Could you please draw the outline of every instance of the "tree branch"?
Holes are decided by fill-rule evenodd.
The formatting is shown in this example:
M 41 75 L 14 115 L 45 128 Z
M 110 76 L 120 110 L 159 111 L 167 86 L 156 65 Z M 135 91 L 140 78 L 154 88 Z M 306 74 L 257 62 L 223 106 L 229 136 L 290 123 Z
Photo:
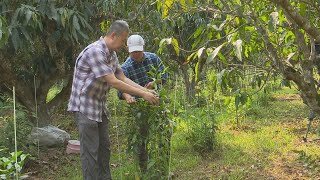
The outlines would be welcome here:
M 306 31 L 309 35 L 315 39 L 320 42 L 320 32 L 316 27 L 312 25 L 308 19 L 304 17 L 295 9 L 294 8 L 288 0 L 270 0 L 274 3 L 279 5 L 293 20 L 298 26 Z

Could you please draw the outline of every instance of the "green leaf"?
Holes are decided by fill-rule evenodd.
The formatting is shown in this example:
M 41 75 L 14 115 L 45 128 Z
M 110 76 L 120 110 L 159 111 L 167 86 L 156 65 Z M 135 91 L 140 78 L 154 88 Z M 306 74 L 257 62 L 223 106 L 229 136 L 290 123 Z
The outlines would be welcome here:
M 242 62 L 242 40 L 238 39 L 240 40 L 238 40 L 234 42 L 233 43 L 235 50 L 235 54 L 238 59 Z
M 306 4 L 304 2 L 300 2 L 300 14 L 303 16 L 307 15 L 306 14 L 306 13 L 307 9 L 306 11 L 307 7 Z
M 256 78 L 258 85 L 259 89 L 260 88 L 262 84 L 262 80 L 260 76 L 257 76 L 257 80 Z
M 43 30 L 43 25 L 41 21 L 38 21 L 37 23 L 39 28 L 42 33 Z
M 198 37 L 202 32 L 204 28 L 205 27 L 201 26 L 194 32 L 193 36 L 194 38 L 198 38 Z M 190 39 L 190 38 L 189 37 L 189 39 Z
M 266 23 L 268 22 L 268 19 L 266 15 L 262 15 L 261 17 L 260 15 L 260 19 Z
M 213 35 L 212 31 L 211 33 L 210 31 L 207 35 L 207 39 L 210 40 L 212 39 Z M 220 33 L 217 33 L 216 37 L 219 39 L 221 38 Z
M 175 51 L 177 56 L 178 55 L 179 56 L 180 55 L 180 51 L 179 46 L 177 39 L 173 38 L 172 39 L 172 44 Z
M 87 28 L 91 31 L 93 31 L 93 29 L 89 23 L 81 16 L 79 15 L 78 17 L 80 20 L 82 24 L 82 26 Z
M 272 17 L 270 17 L 268 25 L 269 25 L 269 30 L 272 32 L 274 32 L 276 27 L 279 23 L 279 16 L 278 12 L 273 12 L 269 15 Z
M 75 14 L 73 17 L 73 25 L 76 30 L 80 30 L 80 27 L 77 16 Z
M 282 44 L 284 40 L 287 33 L 287 31 L 283 31 L 279 39 L 279 44 Z
M 165 38 L 165 42 L 168 44 L 171 44 L 172 42 L 172 38 L 168 38 L 166 40 Z
M 218 27 L 214 25 L 216 30 L 218 31 L 222 31 L 225 25 L 228 21 L 227 19 L 225 20 L 221 23 L 219 27 Z
M 200 59 L 199 59 L 195 67 L 195 81 L 198 81 L 199 75 L 199 69 Z
M 244 54 L 246 58 L 249 58 L 249 48 L 245 47 L 244 48 Z
M 30 20 L 33 13 L 33 12 L 28 9 L 26 12 L 25 17 L 26 15 L 26 19 L 24 23 L 26 25 L 27 25 L 29 21 Z
M 23 161 L 30 155 L 28 154 L 21 154 L 20 158 L 21 160 L 22 161 Z
M 246 92 L 243 92 L 242 91 L 240 100 L 242 105 L 245 105 L 248 99 L 248 97 Z
M 286 33 L 284 40 L 287 44 L 287 46 L 290 42 L 291 44 L 291 42 L 295 37 L 295 36 L 292 31 L 287 31 L 287 35 Z
M 16 28 L 12 30 L 12 35 L 11 39 L 15 50 L 17 50 L 19 47 L 19 41 L 20 43 L 19 39 L 20 41 L 19 34 Z
M 219 59 L 226 65 L 228 65 L 228 64 L 227 60 L 223 54 L 219 52 L 218 55 Z
M 13 26 L 17 24 L 18 24 L 18 18 L 21 8 L 20 8 L 16 9 L 16 10 L 11 20 L 11 26 Z
M 13 152 L 10 153 L 11 157 L 12 155 L 11 159 L 12 161 L 16 161 L 14 160 L 22 154 L 22 151 L 18 151 L 17 153 Z
M 61 24 L 63 28 L 65 28 L 67 20 L 69 19 L 68 13 L 67 9 L 63 8 L 63 10 L 60 10 L 61 16 L 60 20 L 61 18 Z
M 179 1 L 183 10 L 186 11 L 187 10 L 187 6 L 185 0 L 181 0 Z
M 165 41 L 166 43 L 166 39 L 162 39 L 159 44 L 159 47 L 162 47 L 164 43 Z
M 294 52 L 292 53 L 290 53 L 287 58 L 287 62 L 288 61 L 297 53 Z
M 172 0 L 165 0 L 161 1 L 159 0 L 157 4 L 158 11 L 162 12 L 162 18 L 166 18 L 168 15 L 169 10 L 173 4 L 174 1 Z
M 229 105 L 231 101 L 231 97 L 229 96 L 227 96 L 224 101 L 224 106 L 225 106 Z
M 53 0 L 50 4 L 49 19 L 54 19 L 56 22 L 58 18 L 57 19 L 58 15 L 56 7 L 55 9 L 55 4 Z
M 210 55 L 208 57 L 206 62 L 209 63 L 213 61 L 213 60 L 218 54 L 221 49 L 226 43 L 224 43 L 222 44 L 216 48 L 215 49 L 211 54 L 210 52 Z
M 63 28 L 65 28 L 66 20 L 65 16 L 61 16 L 60 20 L 61 18 L 61 24 Z
M 22 33 L 28 42 L 31 43 L 33 42 L 27 30 L 23 27 L 20 28 L 20 29 Z
M 192 49 L 193 49 L 199 44 L 202 39 L 202 38 L 199 37 L 199 39 L 198 37 L 192 45 Z
M 155 163 L 155 161 L 154 160 L 150 160 L 150 161 L 147 166 L 147 169 L 150 169 Z
M 0 48 L 4 46 L 7 42 L 9 37 L 9 32 L 6 21 L 3 17 L 0 16 Z
M 164 45 L 165 41 L 167 45 L 168 44 L 171 44 L 172 40 L 172 38 L 165 38 L 161 40 L 159 44 L 159 50 L 158 51 L 161 55 L 164 46 L 165 44 Z
M 206 48 L 204 47 L 200 48 L 197 52 L 198 59 L 199 58 L 200 58 L 202 54 L 204 49 Z
M 78 42 L 78 36 L 75 28 L 73 28 L 72 30 L 72 34 L 73 38 L 77 41 L 75 42 Z
M 222 83 L 224 74 L 226 70 L 224 68 L 222 71 L 217 74 L 217 80 L 220 85 Z
M 187 57 L 187 62 L 191 61 L 190 60 L 195 58 L 197 54 L 196 52 L 192 53 Z
M 80 30 L 78 30 L 78 32 L 84 39 L 88 40 L 89 39 L 88 35 L 83 32 Z

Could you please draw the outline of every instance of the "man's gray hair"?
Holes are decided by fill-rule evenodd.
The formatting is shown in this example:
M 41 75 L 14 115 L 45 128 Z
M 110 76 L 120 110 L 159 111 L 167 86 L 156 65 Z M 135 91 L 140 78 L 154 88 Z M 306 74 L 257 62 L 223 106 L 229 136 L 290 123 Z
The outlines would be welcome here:
M 117 20 L 113 22 L 110 27 L 107 33 L 105 34 L 107 35 L 111 35 L 113 32 L 116 33 L 117 36 L 121 35 L 124 31 L 125 32 L 129 33 L 129 26 L 127 22 L 123 20 Z

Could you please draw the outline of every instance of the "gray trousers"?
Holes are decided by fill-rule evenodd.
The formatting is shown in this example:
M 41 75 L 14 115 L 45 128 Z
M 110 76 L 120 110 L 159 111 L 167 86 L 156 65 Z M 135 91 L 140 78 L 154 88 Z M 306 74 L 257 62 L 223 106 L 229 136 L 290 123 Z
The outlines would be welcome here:
M 110 164 L 109 165 L 110 159 L 110 143 L 108 129 L 108 117 L 104 114 L 102 118 L 102 122 L 97 122 L 89 119 L 80 112 L 76 112 L 75 117 L 77 123 L 80 136 L 80 153 L 82 166 L 83 176 L 83 180 L 107 180 L 111 179 Z

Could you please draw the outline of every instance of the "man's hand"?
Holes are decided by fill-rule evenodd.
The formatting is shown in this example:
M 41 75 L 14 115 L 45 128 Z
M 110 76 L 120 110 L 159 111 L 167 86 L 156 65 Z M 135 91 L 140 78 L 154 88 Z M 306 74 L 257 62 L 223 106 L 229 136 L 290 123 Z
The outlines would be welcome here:
M 154 82 L 152 82 L 154 81 L 150 82 L 146 85 L 145 84 L 145 88 L 150 89 L 154 89 Z
M 159 98 L 156 93 L 154 95 L 151 91 L 150 89 L 147 93 L 146 91 L 145 94 L 141 97 L 153 105 L 159 105 Z
M 128 104 L 132 104 L 136 103 L 136 101 L 135 97 L 132 96 L 128 94 L 124 93 L 123 92 L 123 97 L 126 101 Z
M 147 89 L 147 91 L 157 96 L 158 96 L 158 95 L 155 90 L 151 90 Z

